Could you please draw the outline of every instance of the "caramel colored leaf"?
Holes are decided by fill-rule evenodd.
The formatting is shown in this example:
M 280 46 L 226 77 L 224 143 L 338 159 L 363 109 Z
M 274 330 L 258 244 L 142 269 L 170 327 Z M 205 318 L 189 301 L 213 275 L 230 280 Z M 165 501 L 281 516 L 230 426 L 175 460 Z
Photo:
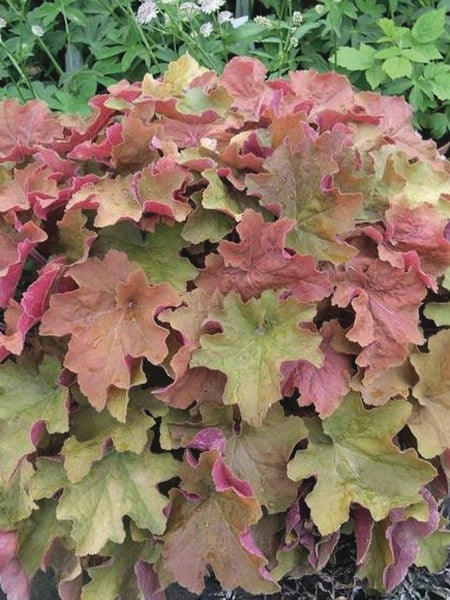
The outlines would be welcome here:
M 259 196 L 263 205 L 271 209 L 276 213 L 295 220 L 296 228 L 288 235 L 288 245 L 296 249 L 300 254 L 311 255 L 317 260 L 328 260 L 334 263 L 339 263 L 350 259 L 356 253 L 355 249 L 338 239 L 338 235 L 351 231 L 354 227 L 354 220 L 362 200 L 361 194 L 355 193 L 344 194 L 337 188 L 333 187 L 332 175 L 339 170 L 335 157 L 343 146 L 345 137 L 341 132 L 327 132 L 315 139 L 311 129 L 306 127 L 297 130 L 296 144 L 282 144 L 276 148 L 273 155 L 264 162 L 267 173 L 246 176 L 248 193 Z
M 343 308 L 351 302 L 356 314 L 355 322 L 347 334 L 348 339 L 361 345 L 363 348 L 356 360 L 358 365 L 366 368 L 364 383 L 370 383 L 391 367 L 400 365 L 407 356 L 410 344 L 422 344 L 424 340 L 419 326 L 419 307 L 426 294 L 426 288 L 417 270 L 412 267 L 406 271 L 393 267 L 387 263 L 379 260 L 372 260 L 367 267 L 349 267 L 344 271 L 337 274 L 337 285 L 333 298 L 333 303 Z
M 125 177 L 119 176 L 114 179 L 103 179 L 94 183 L 89 183 L 83 187 L 73 195 L 67 205 L 68 210 L 75 208 L 97 208 L 97 215 L 93 224 L 97 227 L 103 227 L 110 226 L 121 220 L 126 219 L 137 221 L 141 218 L 143 210 L 140 202 L 136 196 L 131 184 L 132 179 L 131 175 Z
M 247 529 L 260 518 L 261 512 L 258 502 L 252 495 L 248 484 L 237 479 L 224 463 L 216 451 L 202 453 L 198 464 L 195 468 L 185 465 L 182 474 L 182 487 L 190 496 L 178 490 L 171 491 L 171 507 L 166 532 L 163 538 L 162 565 L 179 584 L 198 594 L 202 592 L 208 564 L 212 567 L 223 588 L 232 589 L 239 586 L 252 593 L 271 593 L 277 591 L 278 587 L 265 569 L 266 561 L 257 548 Z
M 413 394 L 418 402 L 413 405 L 413 410 L 408 422 L 409 427 L 417 439 L 419 451 L 425 458 L 431 458 L 444 452 L 450 445 L 450 330 L 443 330 L 430 338 L 428 343 L 429 353 L 419 353 L 411 355 L 411 361 L 420 378 L 413 390 Z
M 155 286 L 148 285 L 145 275 L 139 267 L 128 261 L 126 253 L 110 250 L 103 261 L 93 258 L 70 268 L 67 272 L 79 286 L 76 290 L 53 296 L 48 310 L 41 322 L 41 334 L 60 336 L 72 333 L 64 364 L 69 369 L 77 374 L 81 390 L 88 398 L 91 404 L 99 411 L 105 406 L 109 394 L 113 393 L 113 388 L 125 393 L 133 385 L 140 381 L 136 374 L 136 364 L 129 360 L 145 357 L 155 364 L 160 364 L 168 353 L 165 341 L 169 332 L 154 321 L 155 315 L 162 309 L 168 306 L 178 304 L 178 295 L 172 287 L 166 283 Z
M 203 418 L 187 422 L 185 414 L 180 414 L 178 419 L 173 411 L 163 418 L 164 426 L 167 426 L 173 447 L 196 447 L 202 450 L 223 446 L 223 455 L 226 463 L 237 477 L 249 483 L 259 503 L 267 508 L 269 513 L 277 513 L 285 510 L 295 501 L 298 486 L 286 476 L 286 465 L 294 446 L 301 440 L 307 437 L 307 432 L 302 419 L 292 416 L 286 417 L 281 406 L 275 405 L 271 407 L 261 428 L 254 428 L 243 422 L 237 426 L 233 417 L 232 408 L 209 405 L 203 405 L 200 410 Z
M 294 227 L 295 223 L 288 219 L 281 219 L 273 223 L 266 223 L 260 214 L 252 210 L 245 210 L 240 223 L 236 228 L 241 242 L 235 243 L 225 240 L 220 243 L 218 249 L 222 261 L 218 262 L 216 254 L 206 258 L 206 269 L 202 270 L 196 282 L 198 286 L 210 291 L 218 289 L 225 294 L 231 291 L 238 291 L 244 301 L 252 297 L 257 297 L 266 289 L 289 289 L 299 301 L 307 302 L 318 301 L 329 295 L 332 288 L 326 273 L 318 271 L 314 260 L 311 256 L 290 255 L 285 249 L 287 233 Z

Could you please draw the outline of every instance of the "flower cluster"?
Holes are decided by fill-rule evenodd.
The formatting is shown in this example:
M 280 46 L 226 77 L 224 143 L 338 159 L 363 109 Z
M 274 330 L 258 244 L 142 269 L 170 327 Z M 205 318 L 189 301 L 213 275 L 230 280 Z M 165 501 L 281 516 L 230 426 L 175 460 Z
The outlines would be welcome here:
M 136 16 L 136 20 L 140 25 L 149 23 L 157 17 L 159 10 L 154 0 L 143 0 L 140 5 L 137 12 Z

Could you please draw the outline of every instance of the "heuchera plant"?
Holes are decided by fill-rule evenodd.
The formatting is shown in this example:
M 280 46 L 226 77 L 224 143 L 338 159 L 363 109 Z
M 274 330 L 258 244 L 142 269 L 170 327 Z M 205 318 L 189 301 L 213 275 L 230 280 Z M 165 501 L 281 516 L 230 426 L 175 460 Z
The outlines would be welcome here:
M 161 599 L 172 581 L 200 594 L 211 568 L 224 588 L 241 587 L 252 593 L 275 593 L 281 577 L 324 568 L 342 533 L 355 534 L 357 575 L 374 588 L 391 590 L 401 582 L 412 563 L 436 570 L 443 568 L 449 536 L 439 512 L 450 469 L 450 288 L 449 167 L 433 142 L 421 139 L 411 128 L 411 110 L 402 98 L 354 91 L 344 75 L 300 71 L 268 82 L 263 64 L 249 58 L 233 58 L 220 77 L 186 55 L 171 65 L 162 80 L 147 76 L 141 84 L 118 83 L 92 100 L 90 118 L 51 114 L 39 100 L 22 106 L 10 99 L 0 104 L 0 300 L 2 319 L 0 349 L 0 579 L 9 600 L 26 600 L 36 570 L 54 568 L 62 600 Z

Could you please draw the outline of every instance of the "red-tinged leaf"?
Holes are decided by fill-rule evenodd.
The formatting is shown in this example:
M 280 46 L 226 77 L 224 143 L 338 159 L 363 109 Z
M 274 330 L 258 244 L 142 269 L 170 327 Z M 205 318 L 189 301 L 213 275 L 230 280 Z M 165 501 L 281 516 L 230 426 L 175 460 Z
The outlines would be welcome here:
M 383 580 L 386 591 L 389 592 L 402 582 L 406 575 L 409 568 L 413 563 L 420 550 L 420 539 L 428 536 L 434 532 L 439 527 L 440 519 L 437 502 L 425 487 L 421 493 L 424 500 L 428 506 L 429 515 L 426 520 L 419 520 L 410 515 L 409 518 L 407 509 L 395 509 L 390 512 L 389 517 L 391 523 L 386 530 L 386 537 L 389 542 L 393 559 L 393 564 L 388 565 L 383 572 Z
M 69 115 L 65 114 L 60 117 L 60 121 L 69 132 L 69 134 L 65 140 L 52 145 L 55 150 L 61 154 L 70 152 L 75 147 L 79 144 L 87 140 L 89 141 L 95 139 L 98 133 L 106 126 L 108 122 L 115 113 L 115 109 L 107 107 L 106 102 L 110 97 L 105 94 L 95 96 L 89 101 L 89 105 L 92 109 L 92 114 L 87 118 L 76 115 Z
M 24 264 L 31 250 L 38 244 L 47 239 L 47 234 L 37 226 L 33 222 L 29 221 L 22 225 L 18 220 L 15 223 L 15 229 L 4 220 L 0 220 L 0 307 L 6 307 L 10 299 L 14 293 L 18 282 L 21 276 Z
M 45 167 L 30 163 L 23 169 L 17 169 L 13 172 L 15 177 L 0 187 L 0 212 L 6 212 L 12 209 L 18 211 L 28 210 L 34 203 L 38 199 L 56 199 L 58 195 L 57 185 L 51 170 Z
M 136 171 L 157 160 L 159 155 L 155 150 L 150 147 L 151 140 L 156 133 L 159 123 L 147 122 L 131 113 L 122 120 L 120 130 L 120 138 L 113 141 L 111 151 L 111 163 L 115 168 L 126 169 L 132 172 Z
M 259 520 L 261 512 L 258 502 L 253 496 L 249 485 L 235 477 L 215 450 L 201 454 L 198 464 L 194 466 L 183 465 L 181 475 L 182 479 L 181 486 L 185 493 L 177 489 L 170 491 L 171 505 L 167 528 L 163 537 L 162 566 L 179 584 L 198 594 L 202 592 L 208 565 L 212 567 L 223 588 L 232 589 L 238 586 L 252 593 L 271 593 L 277 591 L 278 587 L 265 568 L 266 561 L 257 549 L 247 529 Z
M 166 387 L 153 390 L 154 395 L 160 400 L 166 404 L 175 408 L 187 409 L 193 403 L 213 402 L 218 403 L 222 400 L 226 379 L 225 375 L 219 371 L 214 371 L 204 367 L 189 368 L 188 366 L 191 356 L 191 350 L 184 345 L 175 355 L 171 361 L 170 365 L 174 381 Z
M 21 106 L 15 99 L 7 99 L 0 102 L 0 163 L 10 161 L 21 162 L 25 157 L 30 155 L 41 146 L 51 145 L 62 138 L 63 130 L 62 126 L 59 122 L 50 112 L 46 104 L 38 100 L 33 100 Z
M 285 550 L 290 550 L 300 544 L 308 550 L 308 560 L 310 564 L 315 571 L 321 571 L 329 561 L 331 555 L 339 540 L 340 532 L 335 532 L 329 535 L 321 536 L 307 514 L 307 510 L 304 510 L 304 505 L 301 503 L 307 492 L 307 487 L 303 485 L 299 489 L 299 499 L 290 507 L 286 517 L 286 541 L 283 548 Z
M 192 412 L 192 420 L 187 420 L 185 415 L 175 414 L 172 410 L 162 419 L 167 426 L 172 444 L 170 448 L 186 447 L 207 450 L 216 449 L 220 451 L 228 465 L 236 476 L 250 484 L 254 494 L 261 505 L 265 506 L 269 514 L 275 514 L 287 509 L 295 500 L 298 486 L 286 477 L 286 464 L 296 444 L 307 437 L 307 432 L 302 419 L 294 416 L 286 417 L 281 406 L 277 404 L 271 408 L 261 428 L 253 428 L 242 422 L 238 423 L 234 417 L 232 408 L 209 404 L 202 405 L 196 413 Z
M 350 302 L 356 313 L 354 325 L 347 334 L 348 339 L 361 345 L 363 349 L 355 361 L 361 367 L 367 367 L 364 382 L 368 384 L 388 368 L 401 364 L 407 356 L 409 344 L 422 344 L 424 340 L 421 332 L 418 327 L 418 309 L 426 293 L 426 288 L 416 270 L 412 268 L 405 272 L 375 258 L 367 268 L 353 267 L 336 274 L 337 286 L 333 298 L 333 303 L 341 307 L 346 307 Z
M 168 283 L 149 287 L 144 273 L 121 252 L 110 251 L 102 262 L 94 258 L 70 268 L 68 273 L 79 287 L 71 292 L 54 295 L 51 300 L 49 309 L 42 319 L 41 335 L 72 335 L 64 364 L 69 369 L 77 374 L 81 390 L 97 410 L 104 408 L 110 391 L 114 388 L 127 391 L 133 384 L 133 366 L 131 358 L 139 359 L 145 357 L 155 364 L 160 364 L 168 353 L 165 341 L 169 332 L 154 322 L 155 315 L 165 307 L 177 305 L 179 301 L 178 295 Z
M 23 351 L 26 334 L 41 318 L 47 308 L 49 296 L 53 285 L 55 281 L 61 273 L 63 266 L 62 259 L 56 259 L 46 265 L 41 269 L 38 278 L 29 287 L 24 293 L 20 304 L 11 299 L 5 312 L 6 334 L 0 333 L 0 360 L 4 358 L 2 352 L 6 351 L 5 357 L 10 352 L 16 355 L 20 355 Z
M 223 240 L 219 245 L 218 251 L 223 260 L 221 265 L 213 254 L 206 261 L 207 268 L 196 279 L 196 284 L 210 293 L 217 289 L 224 294 L 234 291 L 239 292 L 244 302 L 252 297 L 257 297 L 266 289 L 287 289 L 300 301 L 309 302 L 321 300 L 333 291 L 327 275 L 318 271 L 314 261 L 310 256 L 290 255 L 285 249 L 285 240 L 287 233 L 296 225 L 293 221 L 283 218 L 274 223 L 265 223 L 262 216 L 252 210 L 246 210 L 237 228 L 240 238 L 239 244 Z
M 298 127 L 292 134 L 290 143 L 278 146 L 271 157 L 266 160 L 264 164 L 267 173 L 246 176 L 248 193 L 259 196 L 262 204 L 274 212 L 295 220 L 297 225 L 287 238 L 288 246 L 295 248 L 300 254 L 311 255 L 317 260 L 327 260 L 337 263 L 349 260 L 357 251 L 336 236 L 352 231 L 355 225 L 355 217 L 361 205 L 362 197 L 359 193 L 344 194 L 334 186 L 332 176 L 339 168 L 336 157 L 345 144 L 346 138 L 341 131 L 327 132 L 318 137 L 313 130 L 300 121 Z
M 373 381 L 363 382 L 364 370 L 362 369 L 354 376 L 349 385 L 352 389 L 360 392 L 365 403 L 369 405 L 380 406 L 387 403 L 390 399 L 398 397 L 408 399 L 410 391 L 417 381 L 417 376 L 413 368 L 408 359 L 406 361 L 397 366 L 386 369 L 376 377 Z
M 67 156 L 72 160 L 85 161 L 92 160 L 110 166 L 110 158 L 113 144 L 119 144 L 121 140 L 121 123 L 114 123 L 105 130 L 104 135 L 99 141 L 86 140 L 75 146 Z
M 415 253 L 419 256 L 421 269 L 425 274 L 434 278 L 443 274 L 450 263 L 450 241 L 445 238 L 444 234 L 448 219 L 429 204 L 424 204 L 411 208 L 406 204 L 398 204 L 391 207 L 386 213 L 387 230 L 383 242 L 379 247 L 380 258 L 389 262 L 393 267 L 404 268 L 407 264 L 404 254 Z M 438 284 L 434 283 L 435 289 Z
M 242 135 L 235 137 L 225 149 L 221 152 L 219 157 L 220 163 L 237 171 L 252 171 L 257 172 L 262 171 L 264 160 L 273 154 L 273 149 L 269 146 L 265 146 L 255 131 L 250 131 L 242 141 Z
M 169 118 L 163 116 L 158 122 L 158 139 L 162 140 L 166 139 L 170 140 L 176 144 L 177 148 L 181 149 L 194 147 L 198 146 L 203 138 L 210 137 L 212 133 L 218 129 L 214 123 L 192 123 Z
M 67 211 L 76 208 L 80 208 L 97 209 L 97 213 L 94 223 L 95 227 L 104 227 L 112 225 L 121 220 L 127 219 L 135 221 L 139 221 L 142 215 L 143 211 L 142 205 L 136 195 L 132 185 L 132 176 L 130 175 L 123 177 L 119 175 L 114 179 L 106 178 L 93 183 L 88 183 L 75 193 L 67 204 Z
M 356 564 L 359 565 L 365 561 L 371 544 L 373 531 L 374 521 L 370 513 L 370 511 L 363 507 L 356 505 L 353 510 L 353 514 L 356 546 L 357 549 Z
M 331 345 L 332 340 L 338 331 L 342 331 L 337 321 L 333 320 L 323 324 L 320 331 L 323 340 L 319 348 L 325 357 L 322 367 L 317 367 L 307 361 L 288 361 L 283 364 L 281 370 L 283 375 L 282 392 L 284 396 L 291 396 L 297 388 L 301 395 L 298 400 L 299 406 L 313 405 L 322 418 L 330 415 L 338 406 L 348 391 L 348 384 L 351 374 L 351 356 L 334 351 Z
M 77 174 L 79 166 L 76 162 L 63 158 L 54 149 L 48 148 L 41 148 L 32 156 L 37 160 L 52 171 L 54 179 L 58 181 L 69 179 Z
M 270 88 L 266 81 L 267 68 L 260 61 L 249 57 L 234 57 L 227 63 L 223 72 L 219 79 L 219 83 L 228 91 L 233 100 L 232 106 L 248 121 L 259 121 L 266 108 L 277 106 L 282 95 Z
M 17 533 L 14 531 L 0 531 L 0 587 L 6 595 L 7 600 L 28 600 L 31 592 L 30 582 L 23 570 L 16 556 L 17 548 Z
M 145 212 L 150 212 L 169 217 L 179 222 L 184 221 L 192 210 L 190 206 L 182 194 L 186 184 L 191 180 L 191 176 L 187 170 L 168 158 L 161 158 L 158 162 L 145 167 L 142 171 L 137 181 L 137 194 Z
M 304 103 L 309 102 L 311 107 L 308 113 L 309 118 L 316 120 L 322 111 L 331 110 L 343 113 L 350 109 L 354 102 L 355 93 L 347 77 L 336 73 L 320 73 L 313 71 L 300 71 L 302 70 L 289 73 L 289 81 L 292 91 L 295 95 L 295 99 L 291 99 L 288 94 L 287 101 L 295 106 L 300 102 Z
M 182 334 L 183 344 L 192 351 L 200 346 L 200 334 L 208 332 L 208 327 L 204 323 L 211 312 L 220 308 L 222 304 L 222 299 L 219 293 L 209 293 L 200 288 L 198 288 L 186 293 L 182 296 L 182 305 L 173 310 L 166 310 L 161 312 L 158 317 L 160 321 L 165 322 L 170 324 L 172 328 L 178 331 Z
M 377 93 L 364 91 L 356 94 L 355 101 L 357 105 L 361 107 L 367 115 L 373 115 L 380 118 L 379 124 L 375 126 L 369 123 L 359 123 L 355 138 L 356 146 L 367 151 L 382 144 L 395 144 L 396 148 L 406 153 L 409 158 L 416 158 L 428 160 L 435 160 L 438 154 L 435 142 L 431 140 L 423 140 L 414 130 L 412 126 L 412 108 L 402 96 L 383 96 Z
M 140 559 L 136 564 L 135 571 L 138 587 L 143 595 L 144 600 L 166 600 L 166 596 L 163 589 L 161 587 L 158 576 L 152 565 Z
M 73 210 L 67 210 L 61 220 L 57 222 L 59 230 L 59 236 L 57 254 L 64 254 L 68 264 L 76 264 L 80 262 L 84 262 L 87 258 L 91 247 L 97 236 L 95 232 L 85 227 L 88 218 L 79 211 L 75 209 Z

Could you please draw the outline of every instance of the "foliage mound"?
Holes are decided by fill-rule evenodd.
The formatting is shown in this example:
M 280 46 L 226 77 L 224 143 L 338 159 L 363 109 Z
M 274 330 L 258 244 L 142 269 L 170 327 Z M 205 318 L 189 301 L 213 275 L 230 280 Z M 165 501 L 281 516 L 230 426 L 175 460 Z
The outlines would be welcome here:
M 0 584 L 10 600 L 26 600 L 36 570 L 54 567 L 62 600 L 161 599 L 172 581 L 200 594 L 210 568 L 225 589 L 240 587 L 252 593 L 274 593 L 282 576 L 322 570 L 342 534 L 356 536 L 358 577 L 373 588 L 393 590 L 413 563 L 436 571 L 443 567 L 449 536 L 438 508 L 446 494 L 450 460 L 449 167 L 432 142 L 421 139 L 411 127 L 411 110 L 402 98 L 354 91 L 344 75 L 300 71 L 267 82 L 263 65 L 252 58 L 234 58 L 219 77 L 186 55 L 170 65 L 162 80 L 147 75 L 141 84 L 118 83 L 91 100 L 92 116 L 53 115 L 40 100 L 21 105 L 10 99 L 0 104 L 0 299 L 3 325 L 0 335 Z

